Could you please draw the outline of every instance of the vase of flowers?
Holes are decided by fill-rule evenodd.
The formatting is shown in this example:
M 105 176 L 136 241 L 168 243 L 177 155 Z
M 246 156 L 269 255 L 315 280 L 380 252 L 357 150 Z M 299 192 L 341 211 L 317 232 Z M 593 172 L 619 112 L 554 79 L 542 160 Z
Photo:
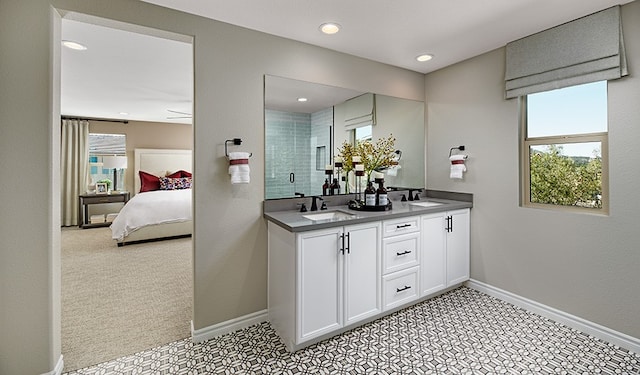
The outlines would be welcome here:
M 379 139 L 375 142 L 368 140 L 358 142 L 355 146 L 344 141 L 338 152 L 338 156 L 342 159 L 342 167 L 345 174 L 345 192 L 349 192 L 348 176 L 350 171 L 354 169 L 353 157 L 355 156 L 360 162 L 364 166 L 364 170 L 367 177 L 366 183 L 371 180 L 371 173 L 374 171 L 381 172 L 392 166 L 397 164 L 395 144 L 395 138 L 391 133 L 388 137 Z
M 350 191 L 349 180 L 349 173 L 353 170 L 354 166 L 353 161 L 353 156 L 357 154 L 355 153 L 356 149 L 353 145 L 345 141 L 342 145 L 338 152 L 338 156 L 342 161 L 342 170 L 344 173 L 345 178 L 344 182 L 345 188 L 344 192 L 348 195 Z
M 391 133 L 390 136 L 386 138 L 380 138 L 375 143 L 370 140 L 359 142 L 356 148 L 356 152 L 361 158 L 367 178 L 368 183 L 371 179 L 371 175 L 373 171 L 381 172 L 392 166 L 397 164 L 395 145 L 395 138 Z

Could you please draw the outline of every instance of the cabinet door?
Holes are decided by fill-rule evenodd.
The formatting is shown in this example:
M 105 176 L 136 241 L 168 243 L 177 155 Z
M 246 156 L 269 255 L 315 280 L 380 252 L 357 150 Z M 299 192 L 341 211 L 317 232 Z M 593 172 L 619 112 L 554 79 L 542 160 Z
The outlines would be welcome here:
M 445 288 L 446 253 L 445 251 L 446 247 L 445 216 L 444 212 L 423 216 L 421 221 L 422 229 L 421 278 L 421 295 L 424 296 L 434 293 Z
M 355 322 L 376 314 L 381 311 L 381 223 L 368 223 L 364 224 L 345 227 L 346 250 L 344 255 L 345 273 L 345 325 Z
M 463 282 L 469 279 L 470 257 L 470 214 L 468 209 L 449 212 L 451 230 L 446 234 L 447 252 L 447 286 L 449 286 Z
M 343 298 L 342 289 L 342 255 L 340 251 L 342 244 L 341 237 L 343 228 L 334 228 L 330 229 L 307 232 L 297 235 L 297 257 L 297 283 L 299 287 L 297 291 L 297 341 L 301 342 L 335 330 L 343 326 L 342 318 L 343 314 L 342 302 Z

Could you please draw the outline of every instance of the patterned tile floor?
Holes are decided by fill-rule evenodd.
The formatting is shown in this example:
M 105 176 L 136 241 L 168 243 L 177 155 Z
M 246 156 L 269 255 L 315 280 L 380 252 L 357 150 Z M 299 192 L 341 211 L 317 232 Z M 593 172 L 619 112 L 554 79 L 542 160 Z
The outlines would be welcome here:
M 462 287 L 448 293 L 408 308 L 294 353 L 288 353 L 268 323 L 260 324 L 198 344 L 187 339 L 87 368 L 68 373 L 72 375 L 115 374 L 396 374 L 640 374 L 640 354 L 633 353 L 469 288 Z

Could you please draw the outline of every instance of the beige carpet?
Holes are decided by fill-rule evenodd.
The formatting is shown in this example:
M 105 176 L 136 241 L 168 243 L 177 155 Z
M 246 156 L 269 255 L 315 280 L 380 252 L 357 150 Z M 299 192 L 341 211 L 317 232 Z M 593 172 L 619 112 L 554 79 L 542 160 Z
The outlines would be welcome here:
M 190 336 L 190 322 L 192 318 L 193 295 L 192 286 L 192 240 L 188 238 L 117 247 L 115 241 L 111 240 L 109 228 L 80 229 L 74 228 L 62 228 L 62 352 L 64 356 L 65 371 L 81 368 L 185 338 Z

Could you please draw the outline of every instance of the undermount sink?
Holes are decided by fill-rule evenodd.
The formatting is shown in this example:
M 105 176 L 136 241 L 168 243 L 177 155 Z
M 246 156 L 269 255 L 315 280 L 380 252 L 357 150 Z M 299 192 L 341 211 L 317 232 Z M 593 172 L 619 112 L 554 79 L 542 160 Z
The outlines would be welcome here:
M 444 203 L 429 201 L 423 201 L 425 202 L 420 202 L 416 203 L 416 202 L 410 204 L 412 205 L 424 207 L 432 207 L 441 205 Z
M 330 211 L 326 212 L 314 213 L 302 215 L 305 219 L 308 219 L 313 221 L 330 220 L 344 220 L 353 218 L 355 215 L 347 212 L 341 211 L 335 210 L 337 211 Z

